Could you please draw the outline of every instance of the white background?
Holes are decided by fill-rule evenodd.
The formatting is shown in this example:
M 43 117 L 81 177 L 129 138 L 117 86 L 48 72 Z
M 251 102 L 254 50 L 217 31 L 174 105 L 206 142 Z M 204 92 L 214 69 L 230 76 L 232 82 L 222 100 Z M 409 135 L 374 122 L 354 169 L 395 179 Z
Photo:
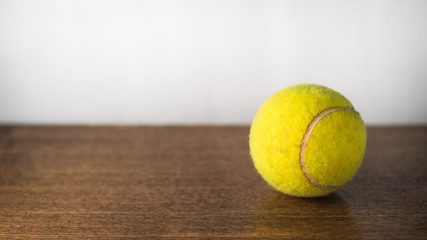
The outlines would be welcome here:
M 398 0 L 334 1 L 218 1 L 150 1 L 58 0 L 42 1 L 0 0 L 0 123 L 61 124 L 249 124 L 261 104 L 273 93 L 285 87 L 298 83 L 318 83 L 337 90 L 347 97 L 361 114 L 367 124 L 427 124 L 427 1 Z

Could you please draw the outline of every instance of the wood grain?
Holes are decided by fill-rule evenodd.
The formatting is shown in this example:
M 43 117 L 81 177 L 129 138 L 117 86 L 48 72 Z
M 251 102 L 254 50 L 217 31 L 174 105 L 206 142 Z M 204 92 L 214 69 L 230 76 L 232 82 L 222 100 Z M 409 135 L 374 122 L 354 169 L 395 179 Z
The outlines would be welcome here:
M 364 163 L 353 181 L 327 197 L 312 199 L 301 199 L 287 196 L 272 189 L 257 173 L 250 158 L 248 146 L 249 127 L 78 127 L 4 126 L 0 129 L 0 239 L 34 238 L 47 239 L 51 238 L 96 239 L 129 238 L 140 239 L 163 238 L 254 238 L 341 239 L 427 239 L 427 127 L 416 127 L 368 128 L 368 144 Z

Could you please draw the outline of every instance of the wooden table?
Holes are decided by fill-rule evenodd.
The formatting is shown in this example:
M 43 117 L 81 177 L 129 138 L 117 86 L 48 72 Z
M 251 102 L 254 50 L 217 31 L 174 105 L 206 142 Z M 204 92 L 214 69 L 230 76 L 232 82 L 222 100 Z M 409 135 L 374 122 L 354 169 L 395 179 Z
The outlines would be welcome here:
M 79 127 L 1 126 L 0 131 L 0 239 L 35 238 L 47 239 L 52 238 L 95 238 L 99 239 L 126 238 L 243 238 L 358 239 L 427 239 L 427 127 L 368 128 L 368 144 L 364 163 L 353 181 L 327 197 L 311 199 L 294 198 L 275 191 L 261 178 L 253 167 L 248 148 L 249 127 Z

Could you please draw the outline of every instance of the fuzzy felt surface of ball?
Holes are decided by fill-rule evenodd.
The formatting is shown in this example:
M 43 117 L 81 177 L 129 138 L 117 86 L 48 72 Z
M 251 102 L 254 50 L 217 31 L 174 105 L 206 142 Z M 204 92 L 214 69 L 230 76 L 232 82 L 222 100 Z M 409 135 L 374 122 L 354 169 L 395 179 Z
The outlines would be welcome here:
M 272 95 L 259 109 L 251 126 L 249 140 L 250 152 L 256 169 L 267 182 L 277 190 L 289 195 L 300 197 L 317 197 L 326 195 L 334 191 L 351 180 L 358 170 L 363 160 L 366 144 L 366 128 L 360 115 L 346 98 L 336 91 L 323 86 L 311 84 L 299 84 L 284 89 Z

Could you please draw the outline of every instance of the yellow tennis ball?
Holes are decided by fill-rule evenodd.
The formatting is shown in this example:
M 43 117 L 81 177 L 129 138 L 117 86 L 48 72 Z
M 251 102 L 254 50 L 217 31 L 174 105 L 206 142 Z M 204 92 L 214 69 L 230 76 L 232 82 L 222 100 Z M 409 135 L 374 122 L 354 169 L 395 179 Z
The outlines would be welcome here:
M 366 145 L 366 129 L 360 114 L 354 110 L 353 105 L 343 96 L 339 93 L 326 87 L 310 84 L 301 84 L 286 88 L 272 95 L 259 109 L 252 123 L 249 139 L 250 151 L 256 169 L 265 180 L 276 189 L 289 195 L 301 197 L 312 197 L 323 196 L 334 191 L 339 187 L 349 182 L 356 173 L 363 159 Z

